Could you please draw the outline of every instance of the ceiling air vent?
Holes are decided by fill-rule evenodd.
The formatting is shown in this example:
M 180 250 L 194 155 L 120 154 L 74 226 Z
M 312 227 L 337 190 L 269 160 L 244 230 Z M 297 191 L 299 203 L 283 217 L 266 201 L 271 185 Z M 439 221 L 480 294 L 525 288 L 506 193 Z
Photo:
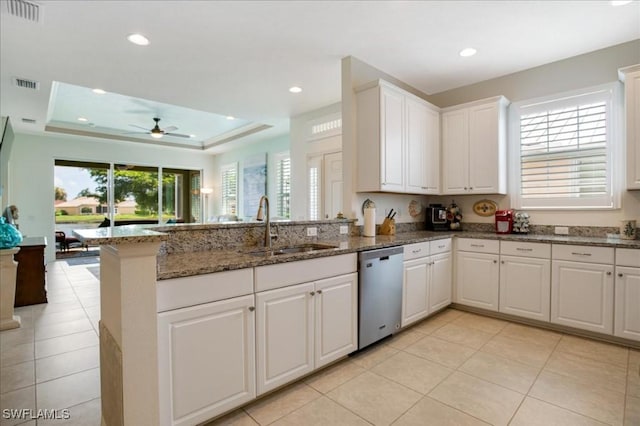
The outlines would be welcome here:
M 35 124 L 36 122 L 36 120 L 31 118 L 23 118 L 20 120 L 24 123 L 31 124 Z
M 7 11 L 12 15 L 32 22 L 37 23 L 41 21 L 41 6 L 36 3 L 24 0 L 10 0 L 6 1 Z
M 38 81 L 23 78 L 15 77 L 14 80 L 14 84 L 18 87 L 34 90 L 39 90 L 40 84 Z

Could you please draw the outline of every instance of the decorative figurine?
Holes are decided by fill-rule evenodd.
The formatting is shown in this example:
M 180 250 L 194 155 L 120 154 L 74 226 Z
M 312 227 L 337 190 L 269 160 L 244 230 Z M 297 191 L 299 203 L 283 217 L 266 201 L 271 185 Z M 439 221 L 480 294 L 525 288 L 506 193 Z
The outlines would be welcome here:
M 18 229 L 13 225 L 6 223 L 5 217 L 3 215 L 0 219 L 0 249 L 7 249 L 15 247 L 21 243 L 23 239 L 22 235 Z
M 530 218 L 528 213 L 524 212 L 516 212 L 515 214 L 513 226 L 513 233 L 521 233 L 525 234 L 529 232 L 529 224 Z
M 461 210 L 453 200 L 451 204 L 447 210 L 447 219 L 449 222 L 450 230 L 461 230 L 461 223 L 462 217 Z

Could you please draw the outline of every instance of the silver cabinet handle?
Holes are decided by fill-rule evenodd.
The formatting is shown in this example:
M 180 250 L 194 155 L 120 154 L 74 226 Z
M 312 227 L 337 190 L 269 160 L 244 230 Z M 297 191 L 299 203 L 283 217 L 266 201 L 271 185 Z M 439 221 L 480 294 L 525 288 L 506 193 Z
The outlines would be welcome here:
M 416 249 L 418 250 L 412 250 L 412 253 L 416 254 L 421 252 L 421 249 Z
M 609 271 L 605 274 L 608 276 L 611 276 L 612 274 L 613 273 Z
M 497 262 L 497 260 L 493 260 L 493 263 L 496 264 Z
M 322 290 L 317 290 L 317 294 L 322 294 Z
M 427 187 L 421 187 L 421 189 L 425 190 L 429 188 Z
M 502 259 L 501 264 L 505 264 L 505 261 L 503 260 Z
M 473 190 L 473 187 L 469 187 L 469 190 Z
M 445 248 L 445 245 L 439 245 L 438 248 L 443 249 L 441 248 Z
M 467 190 L 467 187 L 464 187 L 464 190 Z
M 484 245 L 482 244 L 471 244 L 471 247 L 484 248 Z
M 525 251 L 529 252 L 534 250 L 531 248 L 523 248 L 517 247 L 516 250 L 521 251 Z
M 618 273 L 618 277 L 623 277 L 623 274 L 622 273 Z
M 255 311 L 255 307 L 251 306 L 247 308 L 249 309 L 248 310 L 251 312 Z
M 575 252 L 571 252 L 572 255 L 581 256 L 591 256 L 591 253 L 583 253 Z
M 314 296 L 315 294 L 314 290 L 313 292 L 312 290 L 310 293 L 311 296 Z

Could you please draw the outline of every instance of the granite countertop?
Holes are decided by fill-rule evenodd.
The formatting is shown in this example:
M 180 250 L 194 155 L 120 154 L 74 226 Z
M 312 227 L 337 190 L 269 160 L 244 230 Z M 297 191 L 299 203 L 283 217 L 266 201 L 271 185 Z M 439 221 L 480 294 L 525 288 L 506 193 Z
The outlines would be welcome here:
M 108 227 L 88 229 L 73 230 L 73 234 L 77 237 L 84 243 L 88 245 L 109 245 L 139 243 L 166 241 L 167 234 L 149 229 L 147 229 L 139 225 L 126 225 L 124 226 Z
M 253 247 L 173 254 L 158 256 L 157 271 L 157 279 L 161 280 L 274 264 L 356 252 L 441 239 L 454 237 L 495 239 L 509 241 L 519 241 L 561 244 L 574 244 L 623 248 L 633 248 L 640 249 L 640 240 L 629 240 L 571 236 L 546 235 L 499 234 L 491 233 L 469 232 L 445 232 L 417 231 L 388 236 L 379 235 L 375 237 L 351 237 L 338 240 L 319 240 L 314 242 L 322 244 L 332 245 L 336 248 L 297 253 L 276 255 L 254 254 L 263 248 Z M 280 244 L 273 247 L 275 249 L 284 245 Z

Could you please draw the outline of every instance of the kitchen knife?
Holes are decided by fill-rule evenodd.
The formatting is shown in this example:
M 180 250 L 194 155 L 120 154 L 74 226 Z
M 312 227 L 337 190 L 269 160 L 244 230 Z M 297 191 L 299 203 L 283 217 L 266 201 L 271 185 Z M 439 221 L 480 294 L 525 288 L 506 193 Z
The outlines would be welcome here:
M 391 215 L 392 215 L 394 211 L 393 207 L 389 212 L 387 216 L 386 217 L 386 218 L 391 219 Z

